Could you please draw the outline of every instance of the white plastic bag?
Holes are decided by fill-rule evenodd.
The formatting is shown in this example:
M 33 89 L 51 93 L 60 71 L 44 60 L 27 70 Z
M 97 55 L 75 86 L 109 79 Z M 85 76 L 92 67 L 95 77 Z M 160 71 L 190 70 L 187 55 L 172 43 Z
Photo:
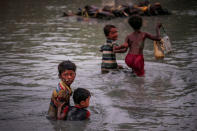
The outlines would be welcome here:
M 170 39 L 166 34 L 161 40 L 164 46 L 166 53 L 168 53 L 172 52 L 172 49 Z
M 166 54 L 167 53 L 171 53 L 172 52 L 172 48 L 169 36 L 167 34 L 163 26 L 162 25 L 162 29 L 164 33 L 164 37 L 161 39 L 161 43 L 162 42 L 165 49 Z

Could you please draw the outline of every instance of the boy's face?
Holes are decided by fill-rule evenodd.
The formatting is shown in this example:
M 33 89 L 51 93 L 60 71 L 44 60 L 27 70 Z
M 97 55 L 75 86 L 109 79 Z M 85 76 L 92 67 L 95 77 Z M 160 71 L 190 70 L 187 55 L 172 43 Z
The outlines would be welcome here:
M 89 107 L 90 95 L 85 101 L 81 101 L 80 106 L 84 108 Z
M 108 39 L 112 40 L 116 41 L 114 40 L 117 40 L 118 36 L 118 33 L 117 28 L 111 28 L 108 36 L 107 37 Z
M 67 70 L 65 71 L 61 74 L 61 78 L 64 83 L 69 86 L 72 84 L 75 78 L 76 74 L 73 70 Z

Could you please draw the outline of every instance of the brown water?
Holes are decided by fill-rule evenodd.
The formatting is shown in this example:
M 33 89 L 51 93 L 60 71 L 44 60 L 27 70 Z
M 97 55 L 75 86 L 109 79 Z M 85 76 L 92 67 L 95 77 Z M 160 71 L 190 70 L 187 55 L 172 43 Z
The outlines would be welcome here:
M 197 25 L 197 2 L 193 0 L 188 1 L 184 0 L 159 0 L 162 4 L 173 12 L 173 15 L 167 16 L 144 17 L 144 26 L 142 30 L 154 33 L 154 26 L 159 20 L 163 23 L 167 32 L 171 39 L 174 51 L 172 55 L 167 55 L 164 60 L 160 61 L 155 60 L 153 53 L 153 46 L 152 41 L 147 41 L 144 52 L 145 60 L 146 78 L 131 77 L 130 72 L 115 72 L 102 75 L 100 71 L 101 55 L 99 51 L 100 46 L 106 41 L 102 29 L 105 24 L 113 24 L 117 26 L 119 30 L 119 42 L 122 43 L 126 35 L 132 30 L 127 23 L 127 19 L 120 18 L 108 21 L 94 19 L 87 21 L 82 21 L 76 17 L 65 18 L 61 17 L 63 11 L 68 10 L 76 11 L 78 7 L 82 7 L 87 4 L 93 4 L 100 6 L 104 0 L 96 0 L 92 1 L 78 0 L 67 1 L 61 0 L 1 0 L 0 3 L 0 109 L 0 130 L 11 131 L 32 131 L 37 130 L 41 131 L 46 130 L 50 131 L 99 130 L 113 131 L 116 130 L 137 130 L 144 131 L 148 130 L 153 131 L 163 130 L 172 131 L 178 130 L 191 131 L 197 130 L 197 82 L 196 78 L 197 74 Z M 76 79 L 72 86 L 73 90 L 79 87 L 88 88 L 92 94 L 90 106 L 91 118 L 89 121 L 78 122 L 58 121 L 49 121 L 46 116 L 52 91 L 58 83 L 57 66 L 62 60 L 70 59 L 77 64 L 77 74 Z M 124 60 L 125 54 L 119 54 L 117 58 L 119 63 L 126 67 Z

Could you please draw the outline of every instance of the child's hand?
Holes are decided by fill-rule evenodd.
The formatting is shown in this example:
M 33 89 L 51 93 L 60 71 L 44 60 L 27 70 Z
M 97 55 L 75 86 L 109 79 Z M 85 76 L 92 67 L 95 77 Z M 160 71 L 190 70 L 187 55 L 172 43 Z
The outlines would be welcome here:
M 60 108 L 62 108 L 65 104 L 67 102 L 63 102 L 63 103 L 59 101 L 57 103 L 57 107 Z
M 116 46 L 114 46 L 113 49 L 113 53 L 116 53 Z
M 158 22 L 157 25 L 158 28 L 161 28 L 162 24 L 163 23 Z
M 118 65 L 118 69 L 124 69 L 122 65 Z

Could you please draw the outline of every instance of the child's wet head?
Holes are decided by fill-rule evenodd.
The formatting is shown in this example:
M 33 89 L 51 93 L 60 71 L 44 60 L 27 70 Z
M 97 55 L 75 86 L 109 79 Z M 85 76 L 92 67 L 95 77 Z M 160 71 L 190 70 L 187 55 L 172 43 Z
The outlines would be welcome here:
M 143 18 L 137 15 L 130 17 L 128 21 L 129 25 L 135 30 L 139 30 L 141 28 L 143 20 L 141 19 Z
M 104 33 L 107 39 L 113 40 L 117 40 L 118 36 L 117 28 L 113 25 L 106 25 L 103 30 L 104 30 Z
M 80 106 L 85 108 L 89 106 L 89 101 L 91 96 L 90 92 L 86 89 L 82 88 L 77 88 L 74 92 L 73 97 L 74 103 L 80 105 Z
M 71 85 L 75 78 L 76 74 L 75 71 L 76 73 L 76 65 L 72 62 L 68 60 L 69 61 L 64 61 L 59 64 L 58 67 L 59 77 L 63 82 L 69 86 Z

